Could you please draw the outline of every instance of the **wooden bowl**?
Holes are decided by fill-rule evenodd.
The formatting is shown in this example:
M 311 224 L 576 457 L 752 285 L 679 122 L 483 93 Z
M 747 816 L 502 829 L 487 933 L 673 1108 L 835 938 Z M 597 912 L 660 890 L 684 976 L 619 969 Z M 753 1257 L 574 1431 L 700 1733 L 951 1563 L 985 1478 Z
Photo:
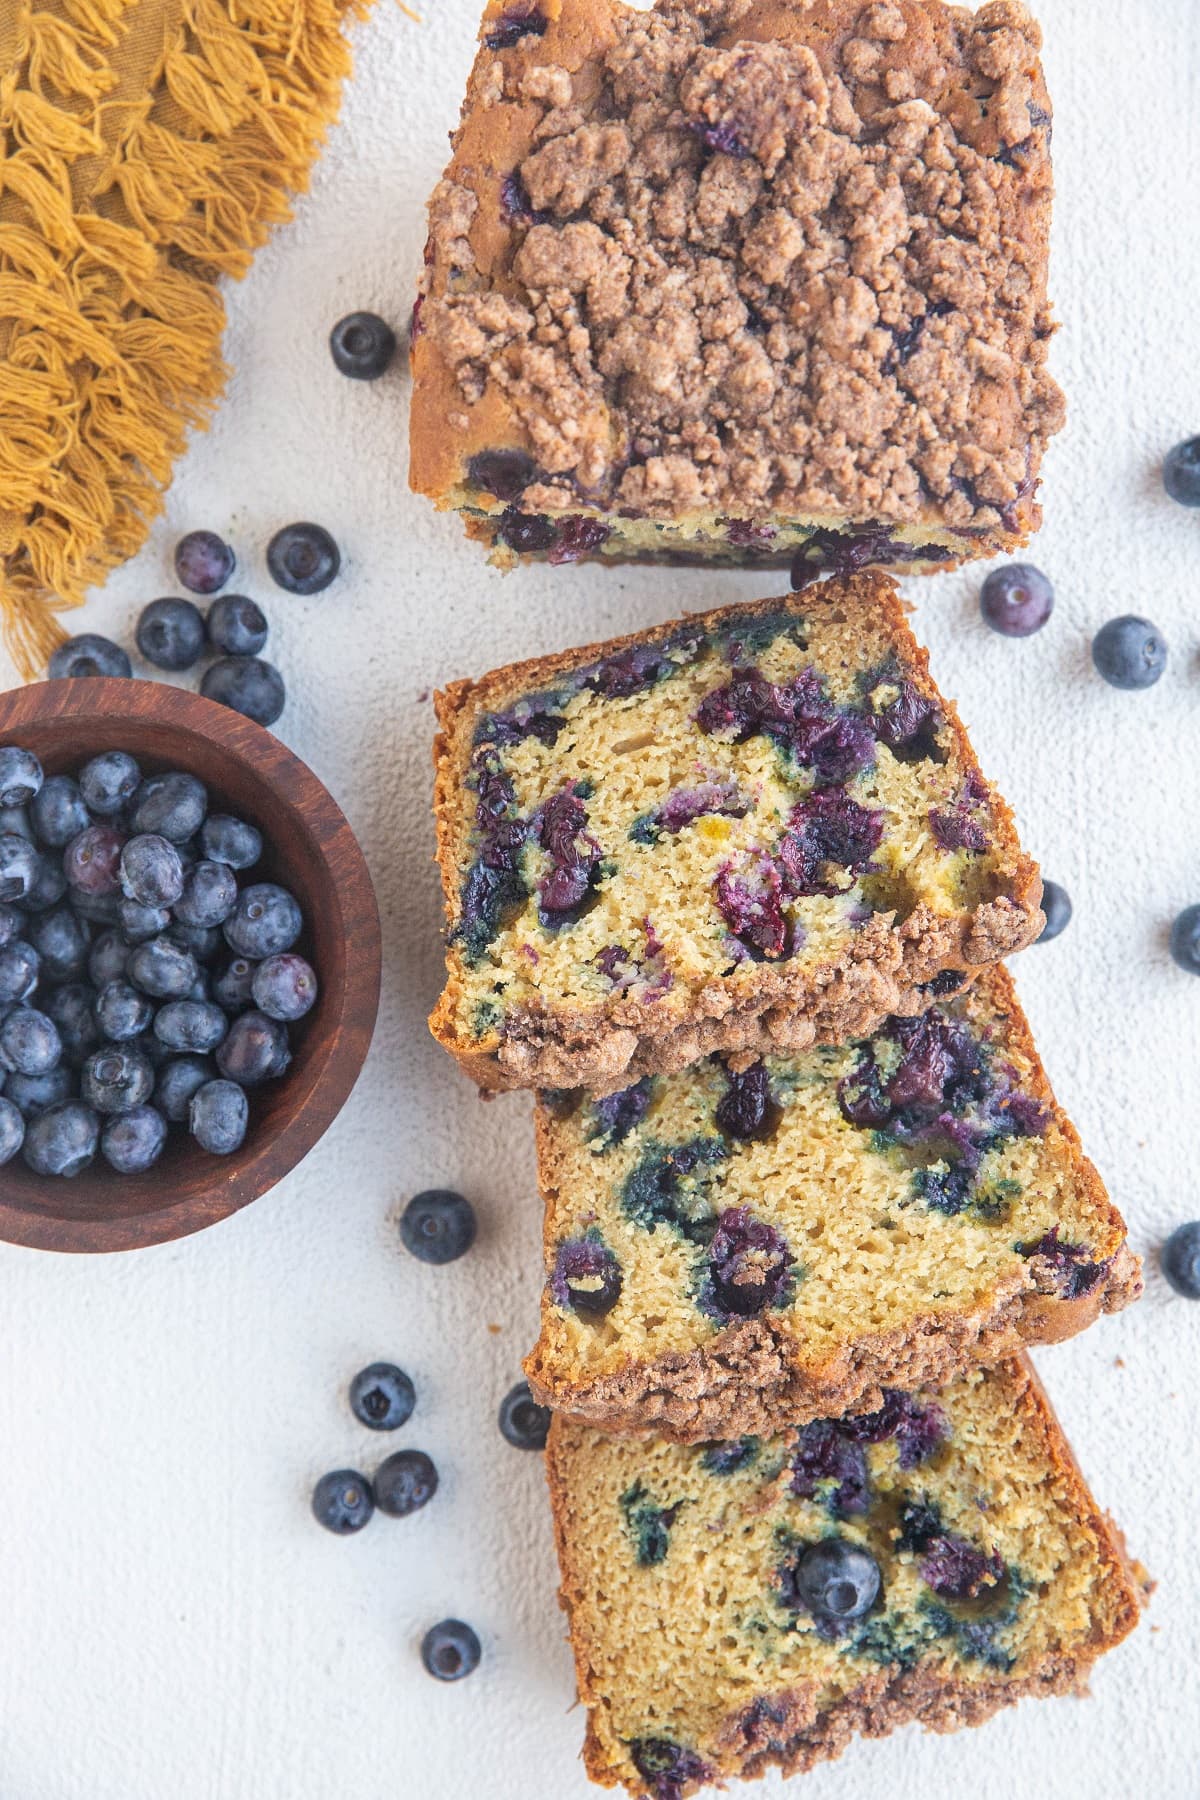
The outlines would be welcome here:
M 141 1175 L 119 1175 L 100 1161 L 73 1179 L 34 1176 L 19 1156 L 0 1169 L 0 1238 L 30 1247 L 77 1252 L 125 1250 L 171 1240 L 207 1227 L 262 1195 L 298 1164 L 331 1124 L 351 1092 L 368 1052 L 377 1012 L 381 967 L 380 923 L 370 874 L 346 818 L 316 776 L 269 731 L 217 703 L 163 683 L 110 678 L 49 681 L 0 695 L 0 745 L 19 744 L 36 753 L 48 774 L 74 772 L 91 756 L 116 747 L 130 751 L 149 774 L 173 767 L 193 773 L 209 788 L 211 806 L 255 823 L 264 836 L 264 857 L 249 878 L 278 881 L 294 893 L 302 908 L 306 930 L 299 946 L 316 968 L 321 994 L 312 1012 L 291 1030 L 294 1060 L 286 1076 L 250 1093 L 250 1127 L 241 1150 L 224 1159 L 203 1151 L 177 1126 L 158 1165 Z

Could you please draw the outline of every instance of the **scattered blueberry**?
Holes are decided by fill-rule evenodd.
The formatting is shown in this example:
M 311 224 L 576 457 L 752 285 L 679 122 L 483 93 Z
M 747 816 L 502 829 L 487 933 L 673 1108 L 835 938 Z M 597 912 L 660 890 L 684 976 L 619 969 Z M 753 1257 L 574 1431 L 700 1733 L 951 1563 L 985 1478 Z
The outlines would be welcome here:
M 109 1045 L 96 1050 L 84 1063 L 81 1078 L 81 1098 L 95 1111 L 106 1115 L 124 1112 L 141 1105 L 150 1098 L 154 1083 L 154 1073 L 147 1058 L 132 1047 Z
M 1194 437 L 1177 445 L 1168 453 L 1163 466 L 1163 483 L 1168 496 L 1179 504 L 1190 507 L 1200 507 L 1200 437 Z
M 181 925 L 206 931 L 222 925 L 234 909 L 238 896 L 236 876 L 229 864 L 201 859 L 192 869 L 174 907 L 175 918 Z
M 101 818 L 114 817 L 131 801 L 141 782 L 141 771 L 135 759 L 127 753 L 117 750 L 100 754 L 84 765 L 79 775 L 80 793 L 89 812 Z
M 1092 641 L 1092 659 L 1097 672 L 1112 686 L 1125 690 L 1142 690 L 1154 685 L 1163 673 L 1167 663 L 1168 649 L 1165 639 L 1152 623 L 1136 615 L 1121 615 L 1105 624 Z
M 1035 942 L 1042 943 L 1051 941 L 1064 931 L 1073 916 L 1073 907 L 1069 894 L 1062 886 L 1050 880 L 1043 880 L 1042 909 L 1045 916 L 1045 925 Z
M 1184 909 L 1173 922 L 1170 935 L 1170 952 L 1173 959 L 1180 968 L 1192 974 L 1200 975 L 1200 904 L 1193 904 Z
M 299 904 L 286 889 L 271 883 L 257 883 L 241 891 L 235 909 L 223 927 L 226 941 L 235 952 L 253 960 L 261 960 L 290 950 L 300 935 L 303 921 Z
M 0 1005 L 18 1004 L 31 997 L 37 986 L 41 960 L 29 942 L 16 938 L 0 949 Z
M 137 623 L 135 635 L 138 648 L 144 658 L 157 667 L 170 671 L 181 671 L 192 667 L 203 653 L 206 637 L 205 621 L 198 608 L 190 601 L 180 598 L 167 597 L 153 600 L 142 610 Z
M 104 1127 L 101 1139 L 101 1152 L 104 1158 L 117 1173 L 134 1174 L 146 1171 L 158 1161 L 166 1144 L 167 1122 L 152 1105 L 142 1104 L 110 1120 Z
M 541 1450 L 545 1447 L 551 1416 L 549 1409 L 538 1404 L 533 1399 L 528 1382 L 522 1381 L 512 1387 L 501 1402 L 498 1417 L 499 1429 L 508 1443 L 520 1449 Z
M 247 717 L 268 728 L 280 717 L 286 703 L 286 691 L 282 676 L 271 663 L 254 656 L 226 656 L 214 663 L 206 672 L 199 687 L 202 695 Z
M 120 859 L 125 840 L 122 834 L 112 826 L 96 824 L 88 827 L 71 840 L 63 855 L 63 868 L 69 885 L 80 893 L 95 898 L 112 897 L 115 906 L 120 883 Z
M 281 1021 L 295 1021 L 305 1016 L 315 1003 L 318 991 L 315 973 L 305 959 L 292 953 L 271 956 L 259 964 L 253 975 L 252 994 L 255 1005 L 270 1018 Z
M 26 808 L 36 799 L 44 784 L 44 776 L 40 762 L 32 753 L 17 746 L 2 746 L 0 750 L 0 807 Z
M 437 1491 L 438 1473 L 431 1459 L 423 1451 L 405 1450 L 391 1454 L 376 1471 L 373 1484 L 376 1501 L 381 1511 L 395 1517 L 404 1517 L 424 1507 Z
M 26 1007 L 17 1007 L 7 1013 L 0 1025 L 0 1066 L 7 1071 L 30 1076 L 38 1076 L 51 1072 L 58 1064 L 62 1055 L 62 1041 L 53 1020 L 41 1011 Z
M 1189 1222 L 1176 1229 L 1167 1240 L 1160 1251 L 1160 1263 L 1164 1276 L 1175 1291 L 1187 1299 L 1200 1299 L 1200 1222 Z
M 154 1093 L 154 1103 L 170 1123 L 180 1124 L 187 1121 L 191 1100 L 198 1090 L 216 1079 L 216 1065 L 207 1057 L 184 1054 L 170 1057 L 158 1069 Z
M 168 1001 L 157 1011 L 153 1026 L 154 1036 L 170 1051 L 203 1055 L 216 1049 L 224 1040 L 229 1029 L 227 1016 L 219 1005 L 207 1000 L 186 998 Z
M 476 1234 L 476 1217 L 470 1202 L 462 1194 L 447 1190 L 429 1190 L 419 1193 L 410 1200 L 400 1220 L 400 1234 L 405 1247 L 420 1260 L 429 1264 L 442 1265 L 458 1259 L 470 1249 Z
M 334 325 L 330 334 L 330 350 L 335 366 L 344 375 L 356 380 L 374 380 L 386 371 L 396 351 L 396 337 L 391 327 L 382 319 L 370 312 L 360 311 L 345 316 Z
M 132 676 L 132 666 L 129 656 L 121 647 L 99 634 L 86 633 L 70 638 L 55 650 L 49 660 L 48 675 L 50 679 L 69 679 L 103 677 L 112 678 L 128 678 Z
M 216 1061 L 222 1076 L 245 1087 L 255 1087 L 286 1072 L 291 1060 L 288 1038 L 284 1026 L 253 1009 L 241 1014 L 229 1025 L 227 1034 L 217 1051 Z
M 20 1149 L 25 1138 L 26 1124 L 21 1112 L 11 1099 L 0 1097 L 0 1167 L 11 1161 Z
M 370 1485 L 363 1476 L 353 1470 L 339 1470 L 324 1475 L 317 1483 L 313 1491 L 311 1503 L 313 1515 L 322 1526 L 338 1535 L 346 1535 L 356 1532 L 368 1523 L 374 1511 L 374 1503 Z
M 1042 571 L 1030 564 L 1013 563 L 990 572 L 983 583 L 980 595 L 980 610 L 987 625 L 1000 634 L 1013 637 L 1024 637 L 1034 634 L 1048 622 L 1054 605 L 1054 588 Z
M 50 1107 L 28 1123 L 23 1149 L 25 1163 L 35 1174 L 73 1177 L 91 1164 L 95 1157 L 100 1135 L 100 1118 L 90 1107 L 75 1100 L 69 1100 Z
M 33 888 L 40 870 L 41 859 L 36 848 L 27 838 L 10 831 L 2 831 L 0 835 L 0 902 L 22 902 Z
M 424 1667 L 431 1676 L 442 1681 L 456 1681 L 472 1673 L 479 1663 L 481 1656 L 481 1646 L 477 1635 L 471 1627 L 461 1620 L 447 1619 L 436 1624 L 426 1633 L 421 1646 L 421 1656 Z
M 261 858 L 263 842 L 261 834 L 253 825 L 227 815 L 214 814 L 207 817 L 200 830 L 200 848 L 202 856 L 207 860 L 224 863 L 238 871 L 253 867 Z
M 838 1537 L 829 1537 L 807 1546 L 790 1572 L 790 1582 L 785 1581 L 785 1587 L 817 1620 L 839 1625 L 859 1620 L 870 1610 L 880 1591 L 880 1571 L 873 1557 L 864 1549 Z
M 128 977 L 135 987 L 154 998 L 167 1000 L 180 999 L 187 995 L 195 983 L 199 970 L 197 962 L 191 953 L 164 937 L 158 937 L 136 948 L 128 959 L 127 970 Z
M 37 838 L 47 847 L 61 850 L 91 822 L 78 782 L 64 774 L 48 777 L 31 803 L 31 818 Z
M 205 595 L 215 594 L 229 581 L 236 565 L 235 553 L 217 534 L 203 529 L 187 533 L 177 544 L 174 556 L 175 569 L 179 580 L 189 592 Z
M 351 1409 L 358 1420 L 371 1430 L 388 1431 L 402 1427 L 412 1414 L 415 1404 L 415 1390 L 411 1379 L 402 1369 L 390 1363 L 378 1362 L 370 1365 L 358 1373 L 350 1383 L 349 1394 Z
M 154 1017 L 154 1008 L 150 999 L 124 980 L 118 979 L 108 984 L 99 994 L 95 1003 L 95 1017 L 103 1036 L 114 1043 L 122 1043 L 138 1036 L 150 1028 Z
M 327 588 L 339 572 L 340 555 L 336 542 L 324 528 L 311 522 L 298 522 L 282 528 L 271 540 L 267 550 L 268 570 L 276 583 L 287 591 L 300 595 L 312 595 Z
M 243 1088 L 234 1081 L 217 1079 L 206 1083 L 197 1089 L 189 1104 L 188 1117 L 190 1132 L 201 1147 L 212 1154 L 227 1155 L 236 1151 L 244 1140 L 248 1123 L 248 1102 Z
M 135 833 L 157 834 L 177 845 L 185 844 L 201 827 L 207 808 L 207 793 L 202 783 L 190 774 L 174 771 L 151 777 L 142 782 L 135 796 L 131 822 Z
M 261 608 L 248 595 L 230 594 L 218 598 L 209 609 L 206 621 L 207 638 L 212 648 L 224 655 L 235 657 L 257 657 L 267 641 L 269 626 Z

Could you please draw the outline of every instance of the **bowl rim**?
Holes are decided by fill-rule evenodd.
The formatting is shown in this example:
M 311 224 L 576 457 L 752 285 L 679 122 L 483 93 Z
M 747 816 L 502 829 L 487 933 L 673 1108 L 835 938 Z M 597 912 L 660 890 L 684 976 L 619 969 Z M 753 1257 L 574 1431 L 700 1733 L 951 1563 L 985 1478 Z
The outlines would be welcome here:
M 214 1157 L 212 1184 L 201 1193 L 171 1197 L 145 1211 L 112 1218 L 67 1218 L 48 1210 L 31 1210 L 9 1190 L 0 1167 L 0 1239 L 27 1248 L 79 1253 L 116 1252 L 169 1242 L 207 1228 L 262 1197 L 301 1162 L 341 1112 L 364 1066 L 377 1019 L 382 977 L 382 937 L 378 905 L 368 865 L 347 818 L 320 779 L 282 740 L 254 721 L 196 693 L 165 682 L 98 677 L 48 680 L 0 693 L 0 742 L 16 741 L 22 729 L 75 724 L 84 732 L 89 721 L 109 727 L 117 719 L 215 743 L 223 753 L 247 765 L 267 793 L 286 785 L 286 806 L 299 816 L 326 866 L 340 906 L 342 931 L 353 918 L 353 955 L 349 954 L 305 1103 L 297 1106 L 283 1125 L 233 1168 Z M 187 767 L 186 750 L 180 749 L 180 766 Z

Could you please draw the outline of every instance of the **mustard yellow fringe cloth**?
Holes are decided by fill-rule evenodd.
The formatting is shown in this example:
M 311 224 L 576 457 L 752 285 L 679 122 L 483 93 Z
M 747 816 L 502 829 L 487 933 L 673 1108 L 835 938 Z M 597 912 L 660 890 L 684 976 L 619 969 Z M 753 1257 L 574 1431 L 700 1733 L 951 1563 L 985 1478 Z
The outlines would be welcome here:
M 0 622 L 22 673 L 40 673 L 62 630 L 54 617 L 142 544 L 190 427 L 204 426 L 227 375 L 219 350 L 225 315 L 217 278 L 242 275 L 272 225 L 288 216 L 290 195 L 303 188 L 350 66 L 342 25 L 371 0 L 0 0 Z

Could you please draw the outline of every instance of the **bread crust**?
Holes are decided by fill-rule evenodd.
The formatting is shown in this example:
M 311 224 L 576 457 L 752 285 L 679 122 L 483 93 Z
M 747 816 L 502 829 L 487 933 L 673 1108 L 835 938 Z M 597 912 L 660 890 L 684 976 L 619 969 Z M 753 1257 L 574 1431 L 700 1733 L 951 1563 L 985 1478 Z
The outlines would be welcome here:
M 1098 1508 L 1049 1400 L 1027 1356 L 1023 1354 L 1001 1364 L 994 1378 L 1010 1387 L 1006 1402 L 1021 1417 L 1023 1429 L 1036 1435 L 1054 1478 L 1065 1484 L 1072 1509 L 1095 1536 L 1102 1604 L 1093 1608 L 1090 1632 L 1077 1646 L 1044 1659 L 1038 1667 L 1013 1680 L 998 1676 L 974 1682 L 942 1676 L 920 1665 L 908 1671 L 880 1668 L 830 1708 L 822 1710 L 818 1690 L 783 1689 L 767 1701 L 776 1715 L 768 1738 L 743 1709 L 727 1715 L 703 1755 L 717 1765 L 708 1779 L 759 1777 L 774 1765 L 788 1776 L 840 1756 L 854 1736 L 883 1737 L 910 1721 L 940 1733 L 983 1723 L 1001 1709 L 1026 1697 L 1084 1692 L 1095 1660 L 1121 1642 L 1135 1628 L 1146 1600 L 1146 1584 L 1110 1517 Z M 646 1786 L 618 1763 L 598 1726 L 607 1702 L 588 1659 L 588 1638 L 604 1624 L 593 1619 L 574 1545 L 568 1473 L 570 1426 L 555 1417 L 546 1444 L 546 1468 L 553 1528 L 561 1578 L 559 1594 L 575 1659 L 578 1698 L 589 1709 L 582 1756 L 590 1779 L 605 1787 L 625 1785 L 631 1794 L 644 1795 Z M 690 1781 L 679 1788 L 681 1800 L 702 1784 Z
M 461 1038 L 457 1021 L 461 963 L 452 943 L 447 952 L 447 985 L 429 1020 L 433 1035 L 482 1089 L 582 1087 L 602 1094 L 648 1074 L 670 1073 L 716 1051 L 760 1054 L 836 1044 L 870 1033 L 885 1017 L 921 1013 L 936 999 L 922 987 L 951 969 L 969 975 L 1028 945 L 1042 929 L 1040 871 L 1020 847 L 1010 807 L 986 782 L 993 810 L 999 891 L 973 908 L 941 917 L 921 903 L 898 925 L 877 914 L 855 936 L 845 955 L 810 972 L 783 964 L 762 964 L 751 993 L 736 997 L 719 977 L 695 992 L 689 1017 L 674 1022 L 651 1002 L 619 996 L 605 1010 L 555 1010 L 533 1002 L 509 1008 L 502 1031 L 482 1040 Z M 889 641 L 905 677 L 943 712 L 963 775 L 984 779 L 956 707 L 941 695 L 929 674 L 927 655 L 914 638 L 895 582 L 879 571 L 865 571 L 777 598 L 693 615 L 641 633 L 509 666 L 475 681 L 456 681 L 434 696 L 439 729 L 434 741 L 436 847 L 450 933 L 459 920 L 462 861 L 470 828 L 465 785 L 476 719 L 601 658 L 663 639 L 684 623 L 712 629 L 735 617 L 745 622 L 786 608 L 795 614 L 845 616 Z

